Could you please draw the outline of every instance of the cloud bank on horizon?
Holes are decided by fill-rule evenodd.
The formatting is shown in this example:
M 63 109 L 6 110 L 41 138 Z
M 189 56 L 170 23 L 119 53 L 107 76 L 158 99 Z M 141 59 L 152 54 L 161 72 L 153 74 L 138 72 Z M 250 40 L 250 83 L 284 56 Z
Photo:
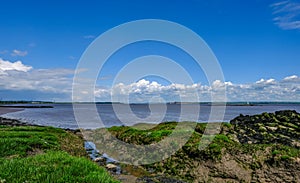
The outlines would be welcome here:
M 17 91 L 21 92 L 26 96 L 26 92 L 31 91 L 35 91 L 55 94 L 58 93 L 71 93 L 72 78 L 73 70 L 65 69 L 34 69 L 32 66 L 24 65 L 21 61 L 11 62 L 0 58 L 0 91 L 10 92 L 11 91 Z M 32 99 L 29 93 L 23 100 Z M 1 95 L 2 100 L 6 100 L 6 96 Z M 14 100 L 9 98 L 8 100 Z
M 158 102 L 172 102 L 176 101 L 191 102 L 199 102 L 195 100 L 195 92 L 198 94 L 200 102 L 205 102 L 211 100 L 211 94 L 215 94 L 225 86 L 228 101 L 300 101 L 300 77 L 296 75 L 292 75 L 284 78 L 278 81 L 274 79 L 262 79 L 253 83 L 236 84 L 229 81 L 224 83 L 218 80 L 214 81 L 211 85 L 203 85 L 199 83 L 192 84 L 174 83 L 167 85 L 163 85 L 155 81 L 149 81 L 144 79 L 128 84 L 118 83 L 110 87 L 100 86 L 96 86 L 94 93 L 97 101 L 112 101 L 112 95 L 115 102 L 128 102 L 127 99 L 129 97 L 131 103 Z M 71 101 L 72 89 L 74 70 L 66 69 L 34 69 L 33 67 L 23 64 L 21 61 L 11 62 L 0 58 L 0 91 L 11 92 L 18 92 L 23 93 L 23 99 L 31 99 L 32 92 L 39 92 L 42 97 L 36 96 L 35 100 L 44 100 Z M 3 96 L 2 96 L 2 100 L 12 100 Z M 47 98 L 42 98 L 43 94 L 47 93 Z M 81 93 L 86 94 L 84 88 Z

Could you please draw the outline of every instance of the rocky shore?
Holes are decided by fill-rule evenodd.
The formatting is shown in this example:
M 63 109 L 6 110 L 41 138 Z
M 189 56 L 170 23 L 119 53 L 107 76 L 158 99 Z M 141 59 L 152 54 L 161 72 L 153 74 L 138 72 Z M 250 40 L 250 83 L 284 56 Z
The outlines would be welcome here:
M 266 113 L 250 116 L 241 115 L 230 121 L 230 123 L 222 123 L 221 126 L 220 134 L 216 135 L 208 147 L 203 150 L 199 150 L 199 145 L 206 126 L 203 122 L 196 124 L 195 131 L 187 143 L 182 146 L 175 154 L 159 162 L 142 166 L 124 167 L 133 175 L 137 170 L 141 173 L 135 175 L 139 178 L 135 182 L 166 182 L 250 182 L 300 182 L 300 152 L 299 148 L 300 140 L 300 114 L 295 111 L 286 110 L 288 111 L 278 111 L 274 113 Z M 120 140 L 132 144 L 150 144 L 161 141 L 172 132 L 177 124 L 176 122 L 168 122 L 160 124 L 153 128 L 148 128 L 148 130 L 140 130 L 129 127 L 113 127 L 108 129 L 110 133 Z M 111 146 L 115 151 L 126 152 L 126 149 L 121 149 L 112 143 L 107 143 L 105 147 Z M 92 136 L 96 137 L 97 141 L 101 141 L 101 135 L 97 137 L 97 133 L 104 134 L 96 130 Z M 166 152 L 156 152 L 159 153 L 168 153 Z
M 106 145 L 101 149 L 97 149 L 93 142 L 86 141 L 84 147 L 91 160 L 101 166 L 106 168 L 114 177 L 123 182 L 152 183 L 157 182 L 168 183 L 175 182 L 179 183 L 190 182 L 275 182 L 300 182 L 300 114 L 295 111 L 286 110 L 273 113 L 264 113 L 252 116 L 246 115 L 241 115 L 231 120 L 230 123 L 222 123 L 220 128 L 220 133 L 216 135 L 208 147 L 203 150 L 199 150 L 199 145 L 206 126 L 206 123 L 195 123 L 195 130 L 190 138 L 176 153 L 161 161 L 146 165 L 128 165 L 120 163 L 113 158 L 108 156 L 106 150 L 110 146 L 119 151 L 124 151 L 126 154 L 126 149 L 120 149 L 108 140 Z M 106 129 L 88 130 L 88 134 L 95 137 L 97 134 L 97 141 L 104 139 L 103 134 L 101 130 L 108 130 L 113 136 L 122 141 L 133 145 L 152 144 L 160 141 L 169 135 L 175 128 L 178 122 L 166 122 L 153 127 L 142 130 L 125 126 L 113 127 Z M 0 125 L 13 126 L 32 126 L 17 120 L 9 119 L 0 117 Z M 74 133 L 81 136 L 80 132 L 75 130 Z M 187 122 L 188 125 L 193 122 Z M 168 153 L 166 152 L 157 152 L 160 153 Z

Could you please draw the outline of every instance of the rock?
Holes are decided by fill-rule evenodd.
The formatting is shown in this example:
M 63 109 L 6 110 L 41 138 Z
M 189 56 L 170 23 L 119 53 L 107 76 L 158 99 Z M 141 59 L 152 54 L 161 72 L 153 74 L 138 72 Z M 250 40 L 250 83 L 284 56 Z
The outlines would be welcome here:
M 101 157 L 97 157 L 99 158 L 96 158 L 92 161 L 97 162 L 101 162 L 105 161 L 105 158 Z
M 85 151 L 93 151 L 94 149 L 89 147 L 85 149 L 87 150 Z
M 109 164 L 106 165 L 106 168 L 110 170 L 116 170 L 117 168 L 118 167 L 114 164 L 109 163 Z
M 266 126 L 266 127 L 269 131 L 273 131 L 272 132 L 277 130 L 278 128 L 279 127 L 274 127 Z
M 274 113 L 264 113 L 257 115 L 249 116 L 245 116 L 241 115 L 237 117 L 230 121 L 234 128 L 234 132 L 235 132 L 240 143 L 246 143 L 251 141 L 255 144 L 270 144 L 274 143 L 279 144 L 286 145 L 298 148 L 299 146 L 300 132 L 299 134 L 300 128 L 300 114 L 295 111 L 291 110 L 285 110 L 283 111 L 277 111 Z
M 265 127 L 261 126 L 260 128 L 259 126 L 259 131 L 262 132 L 266 132 L 267 130 Z

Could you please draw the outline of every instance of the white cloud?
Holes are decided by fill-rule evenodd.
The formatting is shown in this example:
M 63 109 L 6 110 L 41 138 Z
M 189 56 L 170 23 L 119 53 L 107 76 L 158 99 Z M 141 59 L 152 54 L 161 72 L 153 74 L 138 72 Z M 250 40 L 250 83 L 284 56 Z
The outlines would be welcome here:
M 298 76 L 294 75 L 286 77 L 285 76 L 284 80 L 291 80 L 298 79 Z
M 269 79 L 266 79 L 268 80 L 262 79 L 258 81 L 256 81 L 256 84 L 269 85 L 275 84 L 276 83 L 275 79 L 271 79 L 273 78 Z
M 296 76 L 297 75 L 294 75 L 286 77 L 283 79 L 283 82 L 300 82 L 300 77 Z
M 95 95 L 99 100 L 106 101 L 110 101 L 111 99 L 126 103 L 129 102 L 147 102 L 152 101 L 159 96 L 167 101 L 180 101 L 180 97 L 185 101 L 192 101 L 192 99 L 195 99 L 195 96 L 202 87 L 200 84 L 193 84 L 189 85 L 173 83 L 165 86 L 158 83 L 154 81 L 151 82 L 147 80 L 143 79 L 137 82 L 126 85 L 122 83 L 118 83 L 111 88 L 97 88 L 95 91 Z M 130 101 L 128 101 L 128 96 Z
M 0 89 L 11 90 L 30 90 L 46 92 L 55 93 L 66 93 L 71 94 L 72 82 L 72 77 L 73 71 L 65 69 L 51 69 L 53 70 L 45 69 L 37 69 L 26 72 L 18 71 L 15 70 L 7 71 L 5 75 L 0 75 Z
M 6 61 L 0 58 L 0 74 L 7 74 L 6 71 L 14 71 L 12 70 L 18 71 L 27 72 L 33 68 L 31 66 L 27 66 L 25 65 L 20 61 L 13 62 L 7 61 Z
M 216 80 L 211 86 L 207 85 L 195 84 L 188 85 L 184 84 L 178 84 L 162 85 L 156 82 L 151 82 L 144 79 L 137 82 L 126 85 L 122 83 L 117 84 L 110 88 L 97 88 L 95 91 L 95 95 L 99 101 L 110 101 L 112 95 L 114 100 L 114 101 L 123 102 L 147 102 L 156 97 L 160 97 L 164 99 L 164 101 L 188 101 L 192 102 L 203 101 L 210 101 L 212 95 L 218 94 L 226 88 L 226 93 L 228 101 L 300 101 L 300 80 L 298 76 L 293 75 L 285 78 L 281 81 L 277 81 L 274 79 L 262 79 L 253 83 L 245 84 L 235 84 L 231 82 L 223 82 Z M 199 96 L 199 100 L 195 99 Z M 223 98 L 218 98 L 222 101 Z
M 5 91 L 31 91 L 47 93 L 51 95 L 51 93 L 56 96 L 56 94 L 66 94 L 70 97 L 67 99 L 60 99 L 63 100 L 70 100 L 72 89 L 72 80 L 74 72 L 73 70 L 65 69 L 34 69 L 30 66 L 25 65 L 20 61 L 13 62 L 7 61 L 0 59 L 0 90 Z M 5 98 L 5 96 L 0 96 L 0 97 Z M 27 97 L 30 98 L 30 96 Z
M 273 8 L 273 13 L 275 16 L 273 19 L 276 25 L 285 30 L 300 29 L 300 3 L 298 2 L 291 1 L 287 0 L 289 1 L 284 1 L 272 4 L 271 5 L 272 10 Z
M 210 85 L 203 85 L 199 83 L 190 84 L 174 83 L 163 85 L 157 82 L 143 79 L 130 84 L 118 83 L 110 88 L 102 86 L 96 86 L 95 91 L 86 86 L 87 80 L 83 79 L 80 84 L 83 88 L 78 99 L 83 100 L 88 96 L 90 100 L 94 92 L 97 101 L 139 102 L 164 101 L 170 102 L 175 101 L 185 101 L 190 102 L 207 101 L 211 101 L 213 96 L 217 97 L 217 100 L 223 101 L 219 96 L 225 89 L 228 101 L 300 101 L 300 77 L 296 75 L 292 75 L 286 77 L 281 80 L 269 79 L 264 79 L 251 83 L 237 84 L 229 81 L 223 82 L 216 80 Z M 0 91 L 36 91 L 48 94 L 46 96 L 59 96 L 68 97 L 60 100 L 71 100 L 74 71 L 67 69 L 34 69 L 30 66 L 24 64 L 20 61 L 13 62 L 0 59 Z M 0 97 L 5 98 L 5 95 Z
M 26 51 L 16 50 L 16 49 L 12 51 L 11 56 L 21 56 L 22 57 L 27 55 L 29 53 Z

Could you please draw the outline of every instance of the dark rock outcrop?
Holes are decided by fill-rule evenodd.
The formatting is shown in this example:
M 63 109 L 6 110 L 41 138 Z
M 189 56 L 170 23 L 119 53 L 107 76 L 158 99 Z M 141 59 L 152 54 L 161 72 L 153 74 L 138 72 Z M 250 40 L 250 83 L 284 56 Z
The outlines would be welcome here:
M 259 115 L 255 115 L 251 116 L 247 115 L 246 116 L 242 115 L 238 116 L 229 122 L 234 125 L 234 129 L 233 133 L 237 135 L 238 140 L 242 143 L 259 144 L 281 144 L 290 146 L 300 148 L 300 143 L 297 142 L 300 138 L 300 114 L 295 111 L 287 110 L 283 111 L 278 111 L 274 113 L 264 113 Z

